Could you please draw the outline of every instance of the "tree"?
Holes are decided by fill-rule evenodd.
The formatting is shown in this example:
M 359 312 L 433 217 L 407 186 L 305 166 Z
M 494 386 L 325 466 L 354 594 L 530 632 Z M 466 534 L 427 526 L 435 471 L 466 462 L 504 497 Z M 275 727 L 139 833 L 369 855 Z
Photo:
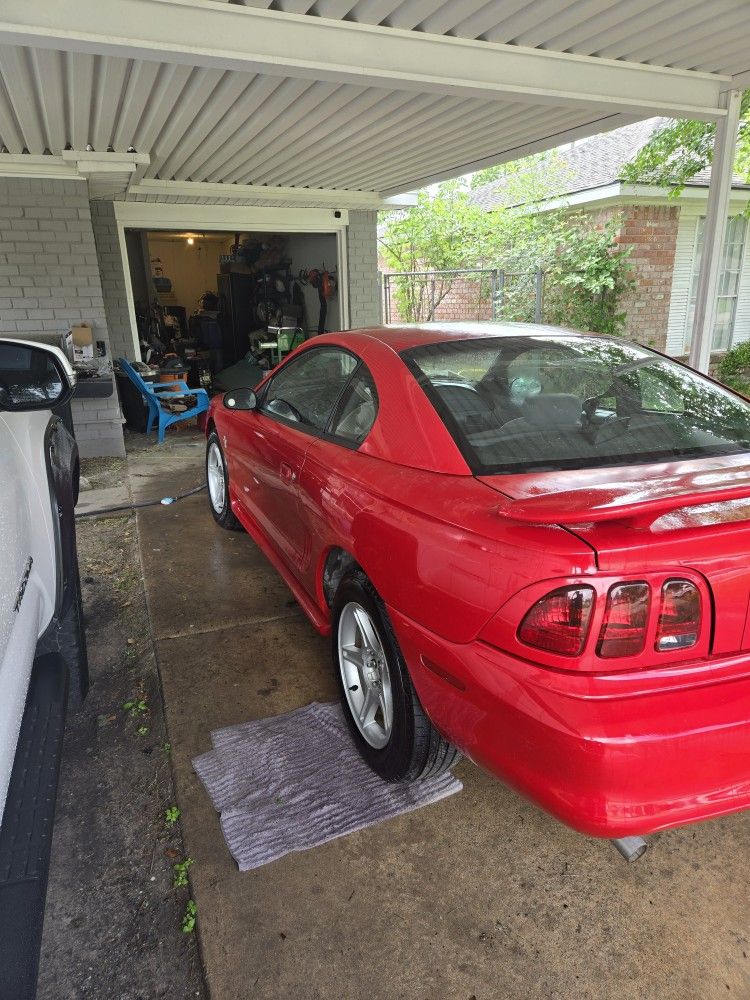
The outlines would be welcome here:
M 528 204 L 546 199 L 563 190 L 568 176 L 568 171 L 557 151 L 554 149 L 483 169 L 470 174 L 470 188 L 474 190 L 497 181 L 497 187 L 502 189 L 504 204 L 509 206 L 523 204 Z
M 547 271 L 545 315 L 555 323 L 612 334 L 621 331 L 625 318 L 617 305 L 630 280 L 627 253 L 616 245 L 618 219 L 598 226 L 583 214 L 572 214 L 563 202 L 553 208 L 536 206 L 563 188 L 564 169 L 554 151 L 481 172 L 469 180 L 459 179 L 419 193 L 416 207 L 388 214 L 382 223 L 379 238 L 382 254 L 388 267 L 399 272 L 422 272 L 416 276 L 392 278 L 398 313 L 407 322 L 432 320 L 438 305 L 453 288 L 454 276 L 427 273 L 485 267 L 504 271 L 505 281 L 499 317 L 516 320 L 534 319 L 534 272 Z M 489 177 L 502 189 L 504 204 L 488 212 L 476 203 L 472 196 L 478 181 Z M 487 296 L 490 287 L 480 286 L 480 298 Z
M 632 183 L 647 183 L 670 188 L 676 197 L 693 177 L 711 164 L 716 124 L 689 120 L 670 120 L 655 131 L 649 140 L 623 170 L 623 180 Z M 744 92 L 742 99 L 735 165 L 735 171 L 743 176 L 745 182 L 750 182 L 750 90 Z
M 468 189 L 459 179 L 443 183 L 434 193 L 424 189 L 418 193 L 417 204 L 409 210 L 390 213 L 386 216 L 379 240 L 383 256 L 388 266 L 399 272 L 448 271 L 482 266 L 493 237 L 493 228 L 487 212 L 471 201 Z M 433 278 L 395 279 L 396 300 L 400 314 L 409 322 L 431 319 L 437 306 L 450 291 L 454 280 L 447 276 Z
M 388 267 L 399 272 L 435 272 L 487 267 L 515 271 L 532 272 L 542 266 L 555 242 L 554 234 L 562 217 L 561 210 L 539 212 L 529 211 L 528 206 L 547 197 L 555 184 L 560 188 L 561 170 L 554 154 L 545 154 L 480 172 L 471 179 L 459 178 L 419 192 L 416 207 L 387 214 L 381 226 L 379 239 L 382 255 Z M 454 281 L 451 276 L 394 278 L 395 295 L 399 313 L 408 322 L 431 320 L 439 303 L 450 293 Z M 504 204 L 489 212 L 474 201 L 475 179 L 483 176 L 502 183 Z

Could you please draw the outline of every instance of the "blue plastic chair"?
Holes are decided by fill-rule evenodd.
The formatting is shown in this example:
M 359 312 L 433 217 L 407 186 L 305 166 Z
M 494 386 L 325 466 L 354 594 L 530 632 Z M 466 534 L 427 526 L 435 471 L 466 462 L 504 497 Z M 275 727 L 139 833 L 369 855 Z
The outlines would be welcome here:
M 163 443 L 166 430 L 172 424 L 186 420 L 207 411 L 209 407 L 209 397 L 205 389 L 190 389 L 184 381 L 174 381 L 154 384 L 146 382 L 132 365 L 125 358 L 119 358 L 118 363 L 121 369 L 139 389 L 148 405 L 149 411 L 146 433 L 150 434 L 156 422 L 158 422 L 158 443 Z M 162 400 L 165 396 L 173 400 L 178 399 L 186 395 L 195 396 L 197 401 L 195 406 L 183 412 L 173 413 L 162 407 Z

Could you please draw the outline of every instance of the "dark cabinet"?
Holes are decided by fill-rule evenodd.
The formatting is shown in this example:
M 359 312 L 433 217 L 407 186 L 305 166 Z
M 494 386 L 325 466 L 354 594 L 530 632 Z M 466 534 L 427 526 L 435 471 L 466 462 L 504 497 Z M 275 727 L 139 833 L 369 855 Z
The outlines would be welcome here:
M 249 274 L 227 273 L 218 275 L 219 317 L 222 333 L 223 365 L 228 366 L 244 358 L 250 347 L 249 334 L 257 328 L 256 310 L 255 301 L 257 277 Z

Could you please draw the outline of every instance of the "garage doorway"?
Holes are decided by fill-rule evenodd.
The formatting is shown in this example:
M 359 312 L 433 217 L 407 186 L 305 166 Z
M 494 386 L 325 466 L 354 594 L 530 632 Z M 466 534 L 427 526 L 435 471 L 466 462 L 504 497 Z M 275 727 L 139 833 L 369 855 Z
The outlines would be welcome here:
M 327 299 L 323 328 L 328 331 L 349 328 L 348 245 L 349 210 L 283 206 L 171 203 L 141 200 L 114 202 L 117 241 L 120 248 L 125 297 L 130 330 L 123 338 L 122 354 L 137 361 L 141 357 L 140 338 L 144 304 L 155 303 L 181 331 L 184 324 L 190 333 L 190 316 L 197 310 L 199 298 L 206 290 L 225 295 L 228 315 L 222 335 L 227 359 L 243 357 L 247 344 L 257 343 L 268 331 L 266 302 L 270 308 L 271 318 L 284 320 L 288 301 L 298 302 L 300 315 L 290 317 L 301 325 L 301 337 L 317 335 L 320 316 L 320 296 L 314 281 L 300 279 L 300 272 L 326 271 L 332 276 L 335 291 Z M 251 287 L 253 278 L 259 279 L 264 262 L 288 271 L 288 287 L 276 287 L 276 278 L 286 282 L 285 274 L 268 274 L 268 295 L 258 294 L 263 288 Z M 169 278 L 170 289 L 164 281 L 159 291 L 154 288 L 153 277 Z
M 133 312 L 141 354 L 151 345 L 174 340 L 191 352 L 208 346 L 202 342 L 202 320 L 210 313 L 217 324 L 215 339 L 221 336 L 220 353 L 223 365 L 232 365 L 250 353 L 263 353 L 263 345 L 280 340 L 278 331 L 283 329 L 282 342 L 288 347 L 309 337 L 341 328 L 338 233 L 124 228 L 124 238 L 133 303 Z M 274 360 L 272 349 L 268 348 L 270 362 Z

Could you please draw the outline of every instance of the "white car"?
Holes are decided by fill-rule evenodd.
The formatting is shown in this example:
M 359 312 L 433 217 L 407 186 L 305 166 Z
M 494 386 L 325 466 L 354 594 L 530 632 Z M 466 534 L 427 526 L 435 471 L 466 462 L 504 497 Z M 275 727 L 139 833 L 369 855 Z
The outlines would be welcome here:
M 55 800 L 67 704 L 76 709 L 87 693 L 88 671 L 76 552 L 74 509 L 78 491 L 79 465 L 77 445 L 64 420 L 52 410 L 65 407 L 75 387 L 75 373 L 61 349 L 19 340 L 0 339 L 0 997 L 27 998 L 35 994 Z

